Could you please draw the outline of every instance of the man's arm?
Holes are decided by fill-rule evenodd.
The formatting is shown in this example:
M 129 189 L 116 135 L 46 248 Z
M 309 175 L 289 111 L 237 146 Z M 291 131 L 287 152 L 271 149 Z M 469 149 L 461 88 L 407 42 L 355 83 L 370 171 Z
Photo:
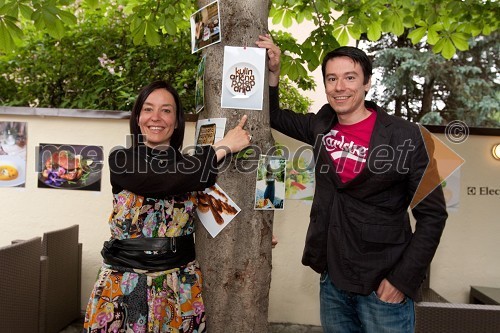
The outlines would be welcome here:
M 391 284 L 413 299 L 425 276 L 425 272 L 436 252 L 447 219 L 446 204 L 440 182 L 436 161 L 433 155 L 433 149 L 432 140 L 424 140 L 421 133 L 417 141 L 415 151 L 409 163 L 411 169 L 408 186 L 409 194 L 413 196 L 422 198 L 411 211 L 416 220 L 415 230 L 410 243 L 399 261 L 387 277 Z
M 269 77 L 268 78 L 269 82 L 269 86 L 273 87 L 277 87 L 279 83 L 280 71 L 280 61 L 281 51 L 277 45 L 275 45 L 270 35 L 266 34 L 267 35 L 260 35 L 258 40 L 255 44 L 261 48 L 267 48 Z
M 279 104 L 279 94 L 280 58 L 281 52 L 278 46 L 275 45 L 269 34 L 259 36 L 259 40 L 255 42 L 259 47 L 267 49 L 269 75 L 268 73 L 269 87 L 269 103 L 271 127 L 288 136 L 311 145 L 315 143 L 312 136 L 311 123 L 314 114 L 309 114 L 305 115 L 296 113 L 290 110 L 281 110 Z

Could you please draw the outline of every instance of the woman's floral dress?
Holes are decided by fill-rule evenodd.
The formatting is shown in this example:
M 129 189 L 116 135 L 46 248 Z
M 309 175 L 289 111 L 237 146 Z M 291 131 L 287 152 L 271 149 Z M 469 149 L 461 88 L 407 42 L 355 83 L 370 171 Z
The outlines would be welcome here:
M 84 332 L 113 332 L 154 333 L 172 332 L 197 333 L 206 332 L 204 305 L 202 298 L 202 275 L 196 260 L 184 266 L 165 271 L 153 272 L 122 267 L 113 267 L 103 264 L 89 299 L 84 322 Z M 193 216 L 197 203 L 195 191 L 182 195 L 167 196 L 163 199 L 154 198 L 137 195 L 128 190 L 123 189 L 114 195 L 113 211 L 109 220 L 112 238 L 121 239 L 144 237 L 173 237 L 187 235 L 194 232 L 194 223 Z M 113 174 L 111 175 L 114 191 L 117 185 L 113 183 Z

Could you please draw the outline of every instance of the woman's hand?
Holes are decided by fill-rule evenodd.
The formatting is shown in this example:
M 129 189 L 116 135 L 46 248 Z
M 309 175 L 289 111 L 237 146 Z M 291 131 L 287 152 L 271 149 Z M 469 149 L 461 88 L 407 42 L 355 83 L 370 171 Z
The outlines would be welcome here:
M 274 87 L 278 85 L 279 81 L 280 71 L 280 59 L 281 51 L 277 45 L 275 45 L 270 35 L 266 34 L 267 35 L 259 35 L 259 40 L 255 42 L 258 47 L 267 49 L 268 60 L 269 78 L 269 85 Z
M 234 153 L 239 151 L 249 146 L 252 139 L 252 137 L 249 132 L 244 129 L 247 119 L 247 115 L 243 115 L 238 125 L 232 129 L 227 132 L 223 139 L 217 142 L 213 145 L 216 152 L 217 157 L 217 161 L 219 161 L 225 157 L 229 153 Z

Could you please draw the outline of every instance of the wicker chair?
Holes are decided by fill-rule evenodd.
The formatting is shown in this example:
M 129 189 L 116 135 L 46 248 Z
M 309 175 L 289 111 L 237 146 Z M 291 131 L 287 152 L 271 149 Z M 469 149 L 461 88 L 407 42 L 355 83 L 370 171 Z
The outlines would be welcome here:
M 421 301 L 416 303 L 415 309 L 416 321 L 415 333 L 500 333 L 500 306 L 488 305 L 464 304 L 458 304 L 450 303 L 440 295 L 430 288 L 430 269 L 427 270 L 427 277 L 422 284 L 421 293 Z
M 79 225 L 74 225 L 70 227 L 44 233 L 42 243 L 42 254 L 48 258 L 47 272 L 47 281 L 42 281 L 44 293 L 42 293 L 41 312 L 44 315 L 40 318 L 45 331 L 41 333 L 57 333 L 76 320 L 81 319 L 81 278 L 82 256 L 82 245 L 78 241 Z
M 41 237 L 36 237 L 28 240 L 13 242 L 13 244 L 6 246 L 0 248 L 0 265 L 1 269 L 0 280 L 0 326 L 2 332 L 31 333 L 39 332 L 40 317 L 39 308 L 41 303 L 40 299 L 41 285 L 41 274 L 46 271 L 41 268 L 42 264 L 41 251 Z
M 463 304 L 425 302 L 419 302 L 416 307 L 416 326 L 415 333 L 500 333 L 500 306 L 492 305 Z

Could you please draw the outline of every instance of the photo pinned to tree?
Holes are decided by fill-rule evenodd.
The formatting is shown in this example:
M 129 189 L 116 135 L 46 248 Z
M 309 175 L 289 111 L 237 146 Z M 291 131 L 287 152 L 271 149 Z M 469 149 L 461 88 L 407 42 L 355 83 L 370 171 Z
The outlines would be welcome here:
M 196 132 L 195 141 L 196 145 L 211 145 L 220 140 L 224 137 L 224 135 L 227 119 L 225 118 L 211 118 L 207 119 L 198 119 L 196 126 Z
M 216 184 L 198 193 L 198 200 L 197 213 L 200 220 L 208 232 L 214 237 L 228 225 L 241 210 L 227 194 Z
M 314 161 L 314 156 L 311 149 L 305 150 L 297 150 L 287 162 L 285 184 L 285 199 L 306 200 L 312 200 L 313 198 L 315 188 Z
M 280 156 L 260 155 L 257 171 L 255 197 L 255 204 L 254 209 L 259 210 L 279 210 L 284 209 L 285 189 L 286 167 L 286 159 Z
M 221 41 L 220 17 L 219 6 L 219 1 L 217 0 L 203 7 L 191 15 L 190 21 L 191 31 L 191 42 L 192 54 L 206 47 Z
M 264 80 L 266 54 L 265 49 L 252 47 L 240 47 L 224 46 L 224 52 L 223 75 L 222 83 L 221 108 L 251 109 L 252 110 L 262 110 L 263 104 Z
M 103 164 L 103 146 L 85 145 L 55 144 L 49 144 L 43 143 L 39 145 L 36 158 L 36 162 L 38 175 L 38 188 L 45 188 L 96 191 L 100 191 L 101 183 L 101 175 Z
M 206 61 L 206 55 L 204 55 L 199 63 L 196 75 L 195 98 L 195 113 L 197 114 L 203 110 L 204 106 L 204 77 Z

